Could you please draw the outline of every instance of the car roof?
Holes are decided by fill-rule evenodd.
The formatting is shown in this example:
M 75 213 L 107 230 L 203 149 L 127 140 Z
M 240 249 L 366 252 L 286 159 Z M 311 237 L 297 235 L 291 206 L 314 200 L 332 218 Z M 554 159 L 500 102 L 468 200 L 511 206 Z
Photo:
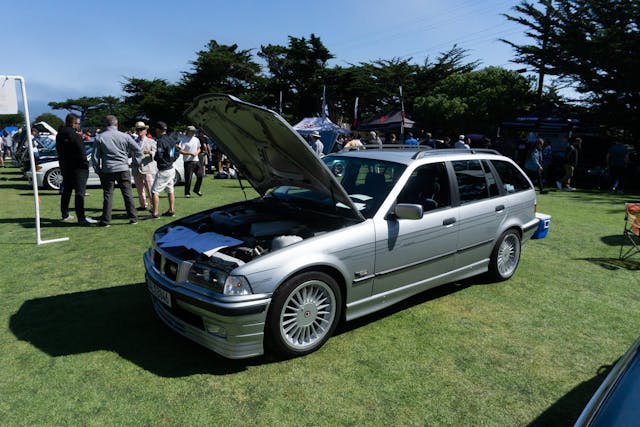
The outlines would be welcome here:
M 384 146 L 381 149 L 376 147 L 367 146 L 366 149 L 347 150 L 329 154 L 342 156 L 364 158 L 383 161 L 389 161 L 408 165 L 413 163 L 419 159 L 432 158 L 442 160 L 468 159 L 469 157 L 494 158 L 498 158 L 507 159 L 495 150 L 485 149 L 427 149 L 423 147 L 407 146 L 399 146 L 391 148 Z

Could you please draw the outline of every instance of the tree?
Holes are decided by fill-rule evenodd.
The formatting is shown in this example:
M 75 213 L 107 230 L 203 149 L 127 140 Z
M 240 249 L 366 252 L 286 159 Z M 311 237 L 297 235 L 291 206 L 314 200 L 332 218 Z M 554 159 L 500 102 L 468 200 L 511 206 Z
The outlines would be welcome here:
M 455 135 L 460 133 L 475 132 L 493 135 L 499 123 L 523 112 L 523 106 L 530 105 L 535 97 L 528 80 L 515 71 L 510 71 L 497 67 L 488 67 L 481 70 L 467 73 L 453 74 L 443 80 L 433 89 L 429 95 L 415 98 L 415 119 L 432 130 L 441 132 L 447 135 Z
M 554 75 L 573 86 L 575 90 L 586 96 L 585 100 L 592 108 L 601 123 L 610 127 L 624 130 L 629 138 L 637 138 L 640 133 L 640 63 L 637 59 L 637 51 L 640 44 L 640 3 L 636 0 L 538 0 L 538 8 L 531 2 L 523 1 L 515 9 L 520 15 L 506 17 L 534 30 L 526 33 L 531 38 L 538 43 L 534 46 L 510 44 L 517 50 L 516 62 L 540 68 L 546 73 Z
M 1 129 L 7 126 L 23 126 L 25 122 L 24 114 L 20 112 L 16 114 L 12 114 L 4 115 L 0 114 L 0 129 Z
M 44 121 L 55 129 L 57 129 L 63 125 L 64 125 L 64 121 L 62 119 L 55 115 L 51 113 L 44 113 L 34 118 L 34 123 Z
M 216 92 L 222 92 L 238 96 L 250 93 L 256 84 L 261 70 L 260 65 L 252 59 L 251 50 L 238 50 L 238 45 L 219 45 L 215 40 L 211 40 L 207 45 L 205 50 L 197 52 L 197 59 L 192 62 L 193 70 L 189 72 L 184 72 L 180 85 L 183 92 L 178 99 L 188 105 L 197 96 L 205 93 Z
M 79 114 L 81 118 L 83 128 L 88 128 L 93 127 L 98 128 L 103 126 L 104 117 L 109 114 L 113 114 L 117 116 L 122 116 L 122 104 L 119 98 L 111 96 L 105 96 L 101 97 L 83 97 L 76 99 L 68 99 L 63 102 L 49 102 L 48 106 L 55 110 L 65 109 L 69 112 L 75 112 Z M 121 121 L 122 117 L 118 117 Z
M 126 94 L 123 101 L 127 111 L 127 120 L 124 124 L 129 126 L 140 120 L 152 123 L 159 121 L 165 121 L 170 127 L 181 126 L 183 118 L 182 114 L 190 100 L 179 97 L 184 96 L 185 91 L 176 85 L 170 84 L 165 80 L 159 79 L 149 80 L 131 77 L 123 84 L 123 90 Z
M 266 90 L 272 94 L 274 101 L 281 89 L 288 102 L 286 107 L 291 111 L 296 112 L 299 118 L 317 115 L 320 111 L 321 105 L 322 88 L 325 83 L 327 61 L 334 57 L 317 36 L 311 34 L 309 39 L 289 36 L 289 42 L 288 46 L 271 45 L 261 46 L 258 56 L 264 59 L 267 63 L 269 82 L 266 86 Z M 275 108 L 276 104 L 270 107 Z

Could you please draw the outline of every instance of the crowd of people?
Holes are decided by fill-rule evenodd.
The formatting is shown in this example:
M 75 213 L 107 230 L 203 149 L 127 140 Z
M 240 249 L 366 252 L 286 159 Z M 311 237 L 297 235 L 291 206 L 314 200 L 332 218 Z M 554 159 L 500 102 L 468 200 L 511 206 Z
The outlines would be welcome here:
M 70 113 L 56 136 L 56 144 L 62 176 L 60 209 L 63 221 L 74 220 L 68 209 L 71 196 L 75 192 L 75 213 L 79 224 L 109 227 L 112 219 L 113 195 L 115 187 L 120 188 L 129 224 L 138 224 L 138 211 L 148 211 L 147 220 L 157 219 L 161 216 L 175 217 L 175 204 L 174 183 L 176 172 L 173 164 L 179 156 L 183 156 L 185 175 L 184 197 L 190 199 L 192 176 L 197 177 L 193 189 L 195 195 L 202 196 L 201 187 L 203 178 L 215 159 L 221 171 L 224 159 L 220 156 L 214 159 L 210 140 L 203 131 L 196 137 L 197 129 L 193 126 L 188 126 L 178 139 L 167 134 L 167 123 L 159 121 L 151 128 L 142 121 L 137 121 L 132 132 L 121 132 L 118 127 L 118 119 L 112 115 L 106 116 L 104 122 L 105 128 L 96 133 L 91 154 L 92 166 L 100 179 L 103 195 L 102 212 L 100 218 L 94 219 L 86 215 L 84 209 L 84 200 L 89 169 L 83 133 L 80 129 L 80 117 Z M 168 209 L 160 215 L 160 194 L 167 192 Z M 131 183 L 133 178 L 136 188 L 139 205 L 136 209 Z
M 401 144 L 409 146 L 418 146 L 422 149 L 463 149 L 480 148 L 493 149 L 517 162 L 524 170 L 542 194 L 546 194 L 553 183 L 561 191 L 576 191 L 572 183 L 582 150 L 582 139 L 578 137 L 571 138 L 563 152 L 553 151 L 551 142 L 542 138 L 538 138 L 532 142 L 524 140 L 517 143 L 501 139 L 495 141 L 483 136 L 476 136 L 472 143 L 470 135 L 459 135 L 453 143 L 449 137 L 434 139 L 431 133 L 420 130 L 416 137 L 412 130 L 405 133 L 401 143 L 394 132 L 383 134 L 373 130 L 360 135 L 357 131 L 346 134 L 339 134 L 335 143 L 329 151 L 336 152 L 346 149 L 362 149 Z M 608 149 L 603 168 L 608 174 L 607 185 L 609 193 L 623 193 L 626 181 L 634 168 L 637 176 L 640 172 L 636 155 L 620 142 L 614 142 Z M 318 146 L 322 144 L 318 131 L 310 135 L 309 144 L 315 152 L 322 156 L 322 149 L 318 152 Z
M 202 130 L 198 131 L 194 126 L 187 126 L 178 137 L 168 135 L 166 123 L 160 121 L 151 127 L 139 120 L 129 132 L 119 131 L 117 117 L 110 115 L 105 117 L 103 130 L 97 130 L 94 138 L 90 132 L 80 130 L 80 117 L 69 113 L 55 138 L 62 175 L 60 208 L 62 220 L 67 221 L 74 219 L 69 210 L 70 199 L 73 193 L 78 224 L 108 227 L 112 219 L 113 193 L 116 186 L 120 188 L 130 225 L 138 223 L 138 211 L 149 211 L 145 219 L 157 219 L 161 216 L 175 217 L 174 183 L 176 172 L 173 164 L 180 155 L 184 159 L 184 197 L 189 199 L 194 175 L 193 193 L 201 197 L 203 177 L 215 172 L 214 178 L 226 178 L 235 174 L 222 153 Z M 339 134 L 332 147 L 324 147 L 319 131 L 309 133 L 308 142 L 313 152 L 322 157 L 326 151 L 336 152 L 346 149 L 381 148 L 387 144 L 399 144 L 419 146 L 423 149 L 454 149 L 491 148 L 514 160 L 523 168 L 543 195 L 553 181 L 559 190 L 575 191 L 572 183 L 582 148 L 582 138 L 572 138 L 561 158 L 562 164 L 557 165 L 557 153 L 553 153 L 551 143 L 540 137 L 531 143 L 525 141 L 515 144 L 499 140 L 494 143 L 487 137 L 472 142 L 469 136 L 461 135 L 452 143 L 449 137 L 434 140 L 431 133 L 422 131 L 415 137 L 411 130 L 401 135 L 402 141 L 392 132 L 383 135 L 372 129 L 361 137 L 359 133 Z M 622 143 L 614 142 L 608 150 L 605 158 L 609 192 L 623 193 L 633 153 Z M 85 214 L 84 203 L 89 167 L 86 151 L 86 140 L 93 140 L 92 165 L 100 179 L 103 192 L 103 203 L 101 217 L 95 220 Z M 7 159 L 17 162 L 17 154 L 25 149 L 25 133 L 20 129 L 11 136 L 5 129 L 0 136 L 0 167 L 4 167 Z M 166 211 L 160 214 L 160 194 L 167 192 L 168 206 Z M 131 184 L 133 178 L 139 203 L 136 209 Z M 38 129 L 32 130 L 35 137 Z

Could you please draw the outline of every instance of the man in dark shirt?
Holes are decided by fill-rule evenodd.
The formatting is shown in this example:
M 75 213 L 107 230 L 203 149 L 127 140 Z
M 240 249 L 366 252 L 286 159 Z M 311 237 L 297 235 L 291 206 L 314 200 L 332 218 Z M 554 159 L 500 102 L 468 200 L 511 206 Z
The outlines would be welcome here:
M 156 123 L 154 130 L 157 141 L 157 149 L 154 158 L 157 164 L 158 171 L 155 177 L 152 189 L 153 199 L 153 204 L 152 213 L 145 219 L 158 219 L 160 194 L 164 191 L 168 192 L 169 209 L 161 215 L 171 217 L 175 216 L 175 203 L 174 186 L 175 170 L 173 164 L 175 159 L 174 155 L 175 145 L 173 140 L 167 134 L 167 127 L 166 123 L 161 121 Z
M 56 136 L 56 148 L 58 153 L 60 166 L 63 177 L 61 203 L 60 207 L 63 220 L 69 220 L 73 219 L 69 212 L 69 204 L 72 191 L 75 191 L 75 210 L 79 224 L 88 225 L 96 223 L 97 221 L 85 215 L 84 200 L 86 189 L 86 183 L 89 175 L 87 156 L 83 140 L 79 133 L 80 125 L 80 118 L 74 114 L 67 114 L 64 127 L 63 125 Z

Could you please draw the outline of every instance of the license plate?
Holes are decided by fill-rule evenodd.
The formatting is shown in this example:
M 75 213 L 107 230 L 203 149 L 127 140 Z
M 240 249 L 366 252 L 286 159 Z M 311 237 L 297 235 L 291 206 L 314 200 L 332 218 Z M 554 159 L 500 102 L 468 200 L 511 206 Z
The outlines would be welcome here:
M 147 281 L 148 287 L 151 294 L 154 296 L 164 304 L 170 307 L 172 306 L 171 301 L 171 297 L 170 293 L 161 288 L 151 281 Z

